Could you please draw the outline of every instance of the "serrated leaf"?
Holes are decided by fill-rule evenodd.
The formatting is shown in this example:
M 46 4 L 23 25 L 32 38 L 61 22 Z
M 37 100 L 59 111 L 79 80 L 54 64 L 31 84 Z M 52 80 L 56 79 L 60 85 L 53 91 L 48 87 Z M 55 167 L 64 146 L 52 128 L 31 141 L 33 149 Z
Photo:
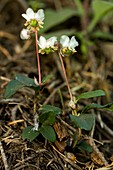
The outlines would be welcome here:
M 52 142 L 55 142 L 56 138 L 56 135 L 54 129 L 50 126 L 46 125 L 42 125 L 39 129 L 39 130 L 43 137 Z
M 92 2 L 92 7 L 94 15 L 94 19 L 93 17 L 92 21 L 88 27 L 88 30 L 89 32 L 92 31 L 95 26 L 101 19 L 103 17 L 109 12 L 113 10 L 113 2 L 109 2 L 101 0 L 95 0 L 93 1 Z
M 33 126 L 29 126 L 27 127 L 23 130 L 22 137 L 23 140 L 28 139 L 30 141 L 34 140 L 39 134 L 41 132 L 34 130 L 33 131 Z
M 16 80 L 11 80 L 7 85 L 5 89 L 4 96 L 4 98 L 9 98 L 13 95 L 19 90 L 24 87 L 24 84 L 23 84 Z
M 84 113 L 86 113 L 88 110 L 93 109 L 102 109 L 111 110 L 112 111 L 113 110 L 112 105 L 113 107 L 113 102 L 111 103 L 109 103 L 105 105 L 102 105 L 94 103 L 86 105 L 83 109 L 81 114 Z
M 32 79 L 24 75 L 19 74 L 17 75 L 16 75 L 15 79 L 21 83 L 25 85 L 23 86 L 32 87 L 36 87 L 38 86 L 34 83 L 34 79 Z
M 86 92 L 79 95 L 76 99 L 77 101 L 81 99 L 85 99 L 84 98 L 86 99 L 95 97 L 104 96 L 105 96 L 105 92 L 102 90 L 96 90 L 94 91 Z
M 42 107 L 38 110 L 43 113 L 53 112 L 57 115 L 61 113 L 61 109 L 57 107 L 50 105 L 42 105 Z
M 84 150 L 90 153 L 93 151 L 92 147 L 87 143 L 84 141 L 79 141 L 81 142 L 77 144 L 77 147 L 82 150 Z
M 73 16 L 80 15 L 80 13 L 74 9 L 74 10 L 70 8 L 64 8 L 61 10 L 57 11 L 48 9 L 45 11 L 45 15 L 46 17 L 44 21 L 44 27 L 40 32 L 41 34 L 45 32 L 46 31 L 47 31 L 53 27 L 54 27 L 59 24 L 67 20 Z
M 79 116 L 70 115 L 70 117 L 72 121 L 78 128 L 83 129 L 89 131 L 91 130 L 93 126 L 95 121 L 95 117 L 93 113 L 91 114 L 82 114 Z
M 39 122 L 45 125 L 54 125 L 56 116 L 54 112 L 49 112 L 45 113 L 42 113 L 39 117 Z

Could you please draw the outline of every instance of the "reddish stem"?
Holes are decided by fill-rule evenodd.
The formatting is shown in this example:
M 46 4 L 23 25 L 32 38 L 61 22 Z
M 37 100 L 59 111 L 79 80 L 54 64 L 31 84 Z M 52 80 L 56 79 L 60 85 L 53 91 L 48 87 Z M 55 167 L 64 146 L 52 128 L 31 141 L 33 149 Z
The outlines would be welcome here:
M 36 42 L 36 53 L 38 65 L 38 69 L 39 83 L 40 87 L 42 83 L 41 78 L 41 72 L 40 63 L 40 59 L 38 49 L 38 32 L 39 31 L 35 30 L 35 34 Z
M 72 95 L 71 91 L 67 77 L 66 72 L 64 65 L 64 63 L 61 55 L 59 51 L 59 55 L 62 67 L 64 74 L 66 82 L 67 87 L 69 92 L 70 98 L 72 101 Z

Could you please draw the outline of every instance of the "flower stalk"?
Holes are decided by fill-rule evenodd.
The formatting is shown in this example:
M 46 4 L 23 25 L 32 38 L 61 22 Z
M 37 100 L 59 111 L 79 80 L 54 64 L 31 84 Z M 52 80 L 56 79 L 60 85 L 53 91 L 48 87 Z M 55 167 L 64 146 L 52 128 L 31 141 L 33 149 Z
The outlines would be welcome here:
M 73 99 L 71 91 L 68 80 L 66 72 L 64 65 L 64 63 L 60 52 L 59 51 L 59 56 L 61 63 L 63 72 L 65 77 L 66 83 L 70 97 L 71 102 Z
M 38 32 L 35 28 L 35 32 L 36 44 L 36 53 L 38 65 L 38 69 L 39 83 L 40 87 L 42 85 L 41 74 L 40 60 L 38 46 L 38 42 L 37 44 L 38 40 Z

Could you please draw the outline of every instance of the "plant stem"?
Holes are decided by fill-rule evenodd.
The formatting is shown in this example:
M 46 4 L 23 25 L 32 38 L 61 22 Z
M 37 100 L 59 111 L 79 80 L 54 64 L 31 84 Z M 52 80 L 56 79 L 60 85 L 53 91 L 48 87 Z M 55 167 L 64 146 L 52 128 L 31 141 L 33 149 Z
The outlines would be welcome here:
M 38 49 L 38 42 L 37 44 L 38 40 L 38 32 L 39 31 L 35 30 L 35 34 L 36 42 L 36 53 L 38 65 L 38 69 L 39 83 L 40 87 L 42 83 L 41 78 L 41 72 L 40 63 L 40 59 Z
M 63 71 L 65 78 L 67 87 L 69 92 L 70 98 L 72 101 L 72 95 L 71 91 L 67 77 L 66 72 L 64 65 L 64 63 L 61 55 L 59 51 L 59 56 L 61 63 Z

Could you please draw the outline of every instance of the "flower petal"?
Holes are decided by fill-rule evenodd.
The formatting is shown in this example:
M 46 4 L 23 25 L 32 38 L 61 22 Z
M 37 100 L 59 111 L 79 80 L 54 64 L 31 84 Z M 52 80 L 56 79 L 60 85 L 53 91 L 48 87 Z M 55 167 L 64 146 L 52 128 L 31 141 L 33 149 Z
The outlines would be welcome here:
M 41 49 L 45 49 L 47 45 L 47 42 L 45 38 L 46 37 L 40 36 L 38 44 Z
M 65 35 L 63 35 L 62 37 L 61 35 L 60 42 L 63 48 L 64 47 L 68 47 L 69 45 L 69 37 Z
M 29 19 L 34 19 L 35 14 L 33 10 L 30 8 L 29 7 L 26 11 L 26 13 Z
M 77 46 L 78 46 L 78 42 L 76 41 L 75 36 L 73 36 L 70 41 L 69 46 L 69 47 L 73 49 Z
M 57 42 L 57 37 L 54 36 L 54 37 L 49 38 L 47 41 L 47 47 L 52 47 L 56 44 L 54 43 Z
M 39 9 L 35 15 L 35 18 L 38 20 L 43 21 L 44 19 L 44 10 L 43 9 Z
M 31 8 L 29 8 L 26 10 L 26 14 L 22 14 L 22 17 L 26 19 L 28 21 L 30 21 L 30 19 L 34 18 L 35 13 L 34 12 Z
M 22 17 L 26 19 L 27 20 L 29 20 L 28 16 L 26 14 L 22 14 Z

